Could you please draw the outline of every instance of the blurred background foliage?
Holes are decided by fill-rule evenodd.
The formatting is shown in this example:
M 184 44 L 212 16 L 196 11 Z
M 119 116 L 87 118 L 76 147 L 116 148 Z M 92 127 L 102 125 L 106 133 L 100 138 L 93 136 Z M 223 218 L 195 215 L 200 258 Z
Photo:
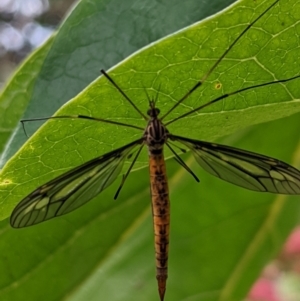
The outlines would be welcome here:
M 54 31 L 67 11 L 75 1 L 71 0 L 1 0 L 0 5 L 0 85 L 2 86 L 9 76 L 23 59 L 34 49 L 41 45 Z

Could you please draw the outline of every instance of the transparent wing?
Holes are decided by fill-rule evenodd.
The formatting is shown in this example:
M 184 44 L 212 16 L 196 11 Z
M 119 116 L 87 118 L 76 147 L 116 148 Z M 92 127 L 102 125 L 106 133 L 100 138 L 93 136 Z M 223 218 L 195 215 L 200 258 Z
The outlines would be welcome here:
M 300 171 L 289 165 L 279 160 L 244 150 L 217 144 L 195 140 L 177 136 L 171 135 L 170 139 L 181 143 L 191 150 L 196 160 L 203 169 L 213 175 L 231 183 L 251 190 L 284 194 L 300 194 Z
M 11 226 L 17 228 L 34 225 L 52 218 L 58 216 L 71 212 L 84 204 L 93 198 L 113 183 L 121 171 L 125 160 L 130 157 L 134 148 L 142 143 L 144 139 L 139 139 L 127 145 L 87 162 L 82 165 L 75 168 L 39 187 L 21 201 L 15 208 L 12 213 L 10 220 Z

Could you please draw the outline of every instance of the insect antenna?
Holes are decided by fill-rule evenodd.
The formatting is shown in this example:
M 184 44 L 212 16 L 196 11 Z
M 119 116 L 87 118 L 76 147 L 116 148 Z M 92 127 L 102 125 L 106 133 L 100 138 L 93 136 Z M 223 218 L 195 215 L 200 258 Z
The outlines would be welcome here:
M 123 175 L 121 183 L 119 187 L 116 192 L 115 197 L 114 195 L 114 200 L 116 200 L 129 174 L 137 159 L 141 151 L 144 146 L 144 144 L 142 144 L 142 145 L 138 150 L 136 154 L 127 171 L 125 175 Z
M 161 83 L 160 83 L 158 88 L 154 102 L 154 105 L 156 105 L 160 91 L 161 87 Z
M 228 97 L 247 90 L 265 86 L 275 84 L 291 81 L 292 80 L 300 77 L 300 75 L 298 75 L 291 78 L 270 82 L 265 83 L 248 87 L 243 88 L 233 92 L 224 94 L 200 106 L 182 115 L 177 117 L 166 123 L 165 122 L 165 126 L 166 126 L 180 119 L 185 117 L 202 109 L 210 105 Z
M 196 83 L 192 89 L 188 91 L 185 95 L 174 104 L 174 106 L 169 109 L 161 118 L 162 121 L 166 116 L 167 116 L 176 108 L 186 99 L 197 89 L 201 86 L 220 63 L 227 54 L 234 46 L 247 31 L 264 15 L 280 0 L 276 0 L 275 2 L 264 11 L 253 21 L 249 24 L 247 26 L 237 37 L 233 42 L 225 51 L 221 56 L 212 66 L 207 73 L 203 76 L 201 80 Z
M 151 99 L 148 93 L 146 88 L 144 86 L 144 91 L 147 97 L 149 107 L 151 107 Z
M 140 109 L 138 109 L 138 108 L 125 93 L 125 92 L 121 90 L 121 89 L 109 75 L 102 69 L 101 68 L 101 72 L 113 85 L 123 96 L 131 105 L 146 121 L 148 120 L 147 116 L 142 113 Z
M 174 159 L 188 172 L 192 175 L 197 182 L 201 182 L 200 181 L 198 178 L 194 173 L 185 163 L 175 151 L 171 146 L 170 143 L 166 143 L 166 144 L 171 151 L 174 155 L 175 156 Z
M 160 83 L 158 90 L 156 94 L 156 96 L 154 100 L 151 100 L 151 99 L 148 93 L 146 88 L 144 87 L 145 94 L 146 94 L 149 106 L 150 107 L 152 107 L 154 105 L 155 108 L 156 104 L 156 103 L 158 99 L 159 92 L 160 92 L 161 85 Z

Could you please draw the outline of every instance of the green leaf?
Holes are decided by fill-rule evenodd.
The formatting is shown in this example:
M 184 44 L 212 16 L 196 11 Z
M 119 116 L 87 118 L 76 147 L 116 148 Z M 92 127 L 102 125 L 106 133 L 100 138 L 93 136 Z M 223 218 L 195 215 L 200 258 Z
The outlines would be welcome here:
M 0 269 L 10 273 L 1 273 L 1 300 L 24 300 L 24 296 L 30 296 L 30 300 L 100 300 L 158 300 L 155 276 L 152 227 L 149 200 L 148 170 L 144 168 L 147 159 L 145 154 L 137 164 L 137 171 L 131 174 L 117 202 L 111 201 L 119 183 L 115 184 L 90 203 L 70 214 L 38 226 L 18 231 L 9 228 L 6 221 L 2 223 L 1 255 Z M 170 269 L 166 300 L 239 300 L 243 298 L 266 262 L 276 255 L 285 238 L 298 220 L 299 198 L 256 193 L 225 183 L 202 172 L 186 154 L 185 157 L 202 180 L 199 185 L 170 159 L 167 163 L 170 182 L 172 208 L 171 217 Z M 153 98 L 159 89 L 158 105 L 163 113 L 199 80 L 245 26 L 273 2 L 256 3 L 242 1 L 225 12 L 153 44 L 121 63 L 109 73 L 144 113 L 148 106 L 144 88 Z M 299 110 L 299 79 L 284 85 L 276 85 L 239 94 L 188 118 L 176 122 L 169 127 L 173 133 L 197 139 L 210 140 L 239 131 L 221 142 L 280 158 L 299 167 L 299 115 L 251 128 L 247 126 L 291 115 Z M 14 205 L 35 188 L 70 168 L 128 142 L 142 134 L 130 129 L 82 120 L 52 120 L 42 127 L 10 161 L 2 171 L 0 183 L 0 196 L 3 219 L 9 215 Z M 300 5 L 294 0 L 282 0 L 245 35 L 208 79 L 203 88 L 198 90 L 168 118 L 175 117 L 217 96 L 243 87 L 297 75 L 299 71 L 296 63 L 299 53 L 297 35 Z M 85 114 L 140 125 L 144 124 L 142 119 L 104 78 L 99 78 L 71 101 L 61 108 L 57 114 Z
M 23 131 L 17 122 L 21 117 L 28 118 L 53 115 L 62 105 L 77 94 L 99 76 L 100 68 L 108 69 L 142 47 L 164 36 L 201 19 L 206 16 L 212 14 L 232 2 L 234 0 L 212 0 L 210 6 L 195 0 L 189 0 L 188 5 L 180 0 L 171 0 L 166 3 L 162 2 L 143 0 L 129 0 L 125 1 L 119 0 L 81 0 L 75 6 L 52 39 L 33 54 L 20 68 L 7 86 L 0 97 L 0 118 L 1 122 L 0 139 L 0 151 L 5 145 L 5 150 L 0 161 L 1 166 L 19 149 L 26 139 Z M 32 133 L 41 125 L 33 122 L 30 126 Z M 6 146 L 7 140 L 11 136 L 10 140 Z
M 32 94 L 34 85 L 42 64 L 53 42 L 53 36 L 39 49 L 35 52 L 20 66 L 15 75 L 7 84 L 0 95 L 0 133 L 0 154 L 1 154 L 9 138 L 12 134 L 29 101 Z

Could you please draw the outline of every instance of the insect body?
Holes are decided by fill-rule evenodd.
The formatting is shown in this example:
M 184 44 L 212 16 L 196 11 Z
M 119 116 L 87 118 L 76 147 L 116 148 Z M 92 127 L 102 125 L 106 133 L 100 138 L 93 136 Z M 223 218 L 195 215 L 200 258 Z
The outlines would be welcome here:
M 155 108 L 155 104 L 152 100 L 150 103 L 150 109 L 148 110 L 148 114 L 151 118 L 149 122 L 144 135 L 146 143 L 148 147 L 149 157 L 150 181 L 151 188 L 152 208 L 155 242 L 156 266 L 156 275 L 158 283 L 159 293 L 162 299 L 165 293 L 167 274 L 168 251 L 169 241 L 170 206 L 168 185 L 165 162 L 163 154 L 163 147 L 168 138 L 168 132 L 164 125 L 158 118 L 159 110 Z
M 234 184 L 251 190 L 284 194 L 300 194 L 300 171 L 285 163 L 272 158 L 251 152 L 231 147 L 178 136 L 169 132 L 167 126 L 176 121 L 230 96 L 247 90 L 286 82 L 300 77 L 300 75 L 288 78 L 244 88 L 218 97 L 170 121 L 163 123 L 164 118 L 204 83 L 206 79 L 221 61 L 228 52 L 251 26 L 280 0 L 277 0 L 254 20 L 236 39 L 202 79 L 195 84 L 172 108 L 161 117 L 155 101 L 148 98 L 149 104 L 148 116 L 144 115 L 106 72 L 102 70 L 103 75 L 107 78 L 140 115 L 148 122 L 145 129 L 134 125 L 93 117 L 80 115 L 72 116 L 55 116 L 49 118 L 76 118 L 92 120 L 115 124 L 132 128 L 141 131 L 141 138 L 81 165 L 39 187 L 23 199 L 13 210 L 10 221 L 13 228 L 19 228 L 33 225 L 72 211 L 89 201 L 113 183 L 121 172 L 125 160 L 133 157 L 132 162 L 123 178 L 115 197 L 116 199 L 125 181 L 144 146 L 148 148 L 153 219 L 155 239 L 156 271 L 160 299 L 163 300 L 166 288 L 169 239 L 170 209 L 169 192 L 163 151 L 165 146 L 170 149 L 178 163 L 183 167 L 198 181 L 197 177 L 183 161 L 175 151 L 172 143 L 179 143 L 191 151 L 200 166 L 213 175 Z

